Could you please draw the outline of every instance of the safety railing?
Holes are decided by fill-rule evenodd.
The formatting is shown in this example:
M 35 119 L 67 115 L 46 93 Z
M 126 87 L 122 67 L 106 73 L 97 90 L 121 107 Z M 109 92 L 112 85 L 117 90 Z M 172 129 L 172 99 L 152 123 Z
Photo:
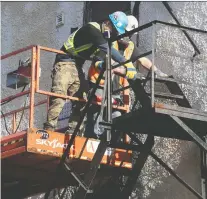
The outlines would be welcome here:
M 62 51 L 51 48 L 44 47 L 42 46 L 32 45 L 12 52 L 5 55 L 1 56 L 1 60 L 3 60 L 19 54 L 26 51 L 31 51 L 31 69 L 30 88 L 29 90 L 18 93 L 14 95 L 9 96 L 3 99 L 0 100 L 1 104 L 5 104 L 15 99 L 29 94 L 30 96 L 30 101 L 29 106 L 22 107 L 0 115 L 1 118 L 5 118 L 9 116 L 12 116 L 12 133 L 15 133 L 17 129 L 16 124 L 16 114 L 20 112 L 25 110 L 29 110 L 29 117 L 28 121 L 29 125 L 29 129 L 34 127 L 34 118 L 35 112 L 34 108 L 40 105 L 45 104 L 47 105 L 47 109 L 48 111 L 49 103 L 49 97 L 53 96 L 61 98 L 66 99 L 77 101 L 84 103 L 88 100 L 84 99 L 67 95 L 64 95 L 58 94 L 40 89 L 40 70 L 41 66 L 40 65 L 40 61 L 41 51 L 43 51 L 55 53 L 66 54 Z M 129 90 L 124 90 L 123 93 L 124 99 L 123 97 L 124 106 L 118 106 L 114 105 L 113 108 L 118 109 L 122 111 L 128 112 L 129 108 Z M 46 96 L 47 98 L 38 102 L 35 103 L 35 94 L 41 94 Z M 92 103 L 94 104 L 101 105 L 101 102 L 97 102 L 93 101 Z M 125 87 L 129 85 L 125 79 L 124 86 Z
M 190 37 L 188 33 L 185 31 L 192 31 L 198 33 L 207 34 L 207 31 L 205 30 L 198 29 L 180 25 L 170 23 L 156 20 L 155 20 L 151 22 L 150 22 L 132 30 L 125 33 L 116 37 L 112 37 L 110 40 L 110 42 L 116 41 L 121 39 L 125 37 L 131 36 L 132 34 L 137 33 L 146 29 L 150 27 L 152 27 L 151 36 L 152 34 L 152 50 L 144 53 L 140 55 L 137 59 L 144 57 L 148 55 L 152 55 L 152 66 L 150 71 L 151 73 L 150 82 L 151 88 L 150 86 L 151 100 L 151 104 L 152 108 L 155 107 L 155 70 L 154 68 L 155 64 L 156 44 L 156 26 L 159 24 L 176 28 L 180 29 L 184 34 L 187 39 L 194 49 L 196 53 L 193 55 L 193 59 L 194 59 L 196 55 L 200 54 L 200 52 L 198 48 Z M 123 63 L 118 64 L 113 68 L 121 66 L 122 64 L 130 62 L 132 60 L 129 60 Z M 180 80 L 176 82 L 178 83 L 182 83 L 186 84 L 190 83 L 188 82 Z M 203 88 L 207 88 L 207 86 L 202 85 L 198 84 L 197 86 Z
M 73 100 L 75 101 L 86 102 L 86 100 L 81 98 L 65 95 L 58 94 L 51 92 L 45 91 L 40 89 L 39 84 L 39 79 L 40 63 L 40 56 L 41 50 L 44 51 L 56 53 L 65 54 L 63 51 L 58 50 L 51 48 L 49 48 L 41 46 L 37 46 L 37 63 L 36 78 L 37 76 L 36 83 L 36 88 L 35 92 L 41 94 L 49 96 L 61 97 L 60 98 Z M 129 91 L 127 90 L 122 91 L 124 92 L 124 106 L 113 106 L 113 108 L 116 108 L 120 110 L 127 111 L 128 111 L 129 104 Z M 101 102 L 92 102 L 95 104 L 101 105 Z M 124 86 L 127 86 L 128 84 L 126 80 L 125 79 Z
M 35 85 L 35 76 L 36 58 L 36 47 L 35 45 L 31 45 L 26 47 L 12 52 L 5 55 L 1 56 L 1 60 L 2 60 L 6 59 L 26 51 L 31 51 L 31 82 L 30 89 L 26 91 L 18 93 L 14 95 L 8 97 L 1 100 L 1 104 L 4 104 L 13 100 L 14 99 L 18 98 L 25 95 L 30 94 L 30 102 L 29 106 L 11 111 L 0 116 L 3 118 L 10 116 L 11 114 L 13 119 L 12 124 L 12 133 L 15 133 L 17 129 L 16 128 L 16 115 L 17 113 L 26 109 L 29 109 L 29 126 L 32 127 L 34 119 L 33 120 L 34 113 L 34 109 L 35 103 L 34 103 Z

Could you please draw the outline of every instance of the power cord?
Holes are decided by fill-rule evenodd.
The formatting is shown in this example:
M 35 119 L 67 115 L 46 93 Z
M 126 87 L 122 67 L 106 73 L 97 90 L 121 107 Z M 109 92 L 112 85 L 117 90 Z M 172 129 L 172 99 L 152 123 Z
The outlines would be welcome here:
M 14 133 L 11 133 L 9 132 L 7 122 L 4 114 L 2 110 L 1 109 L 1 113 L 4 119 L 5 124 L 5 128 L 8 134 L 8 135 L 15 134 L 19 128 L 22 121 L 25 109 L 27 102 L 27 98 L 28 100 L 29 93 L 28 93 L 25 100 L 23 107 L 23 109 L 19 122 L 17 127 Z M 11 99 L 2 104 L 0 105 L 2 105 L 6 104 L 16 98 L 12 98 L 14 99 Z M 25 90 L 26 86 L 27 85 L 25 85 L 21 92 L 23 92 Z

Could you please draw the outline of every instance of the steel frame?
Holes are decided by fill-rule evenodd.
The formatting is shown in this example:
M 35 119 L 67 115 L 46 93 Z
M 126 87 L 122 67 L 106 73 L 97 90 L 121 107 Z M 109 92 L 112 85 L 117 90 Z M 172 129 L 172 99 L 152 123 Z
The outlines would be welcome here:
M 27 94 L 30 94 L 30 102 L 29 106 L 12 111 L 8 112 L 1 116 L 2 117 L 6 117 L 12 115 L 13 117 L 13 128 L 12 132 L 14 132 L 15 126 L 16 113 L 17 113 L 26 109 L 29 109 L 30 114 L 29 115 L 29 128 L 32 128 L 34 123 L 34 107 L 46 103 L 48 108 L 48 101 L 49 96 L 53 96 L 60 97 L 67 99 L 74 100 L 82 102 L 86 102 L 85 111 L 82 118 L 83 119 L 87 111 L 87 109 L 91 103 L 101 105 L 101 103 L 97 103 L 92 101 L 93 97 L 93 93 L 95 93 L 95 91 L 96 87 L 92 92 L 92 94 L 88 101 L 83 100 L 85 99 L 75 98 L 77 97 L 66 96 L 44 91 L 39 89 L 39 82 L 40 60 L 40 51 L 42 50 L 51 52 L 60 53 L 64 54 L 64 52 L 58 50 L 40 46 L 35 46 L 33 45 L 13 52 L 6 55 L 1 56 L 1 60 L 5 59 L 25 51 L 28 50 L 32 50 L 32 54 L 31 77 L 31 83 L 30 90 L 19 93 L 1 100 L 1 103 L 6 103 L 16 98 L 23 96 Z M 125 106 L 113 106 L 113 108 L 118 109 L 123 111 L 127 111 L 129 106 L 128 103 L 128 97 L 127 97 L 129 93 L 127 90 L 124 90 L 124 101 L 126 101 Z M 6 151 L 1 155 L 6 156 L 16 154 L 23 152 L 27 149 L 23 146 L 22 147 L 12 150 L 13 151 L 10 150 L 8 155 Z M 47 99 L 39 102 L 35 103 L 34 102 L 35 93 L 43 94 L 47 96 Z M 76 131 L 71 138 L 70 142 L 66 151 L 70 149 L 71 145 L 72 145 L 79 128 L 77 125 L 76 130 Z M 95 155 L 96 158 L 92 162 L 93 165 L 95 160 L 96 163 L 97 162 L 97 158 L 100 159 L 100 155 L 97 150 L 97 152 Z M 104 153 L 106 149 L 106 147 L 101 147 L 101 149 L 104 155 Z M 74 171 L 73 173 L 76 179 L 78 179 L 78 176 L 77 176 Z M 103 71 L 99 78 L 99 81 L 100 81 L 104 71 Z M 93 176 L 97 171 L 97 166 L 95 170 L 93 169 L 94 173 Z M 66 158 L 66 155 L 63 155 L 63 159 Z M 125 80 L 125 85 L 126 87 L 127 83 Z M 57 170 L 58 170 L 62 167 L 58 167 Z M 99 82 L 97 82 L 97 86 L 98 84 Z M 81 123 L 77 124 L 80 125 Z M 102 146 L 102 144 L 99 145 Z
M 82 102 L 86 102 L 85 109 L 84 107 L 83 115 L 78 123 L 65 151 L 61 159 L 59 166 L 57 168 L 57 172 L 61 169 L 63 164 L 65 163 L 65 159 L 67 158 L 67 154 L 72 144 L 88 108 L 92 101 L 93 94 L 94 94 L 101 78 L 103 71 L 100 75 L 97 82 L 96 81 L 96 86 L 93 90 L 91 95 L 87 103 L 85 100 L 69 96 L 60 95 L 49 92 L 43 91 L 39 89 L 39 78 L 40 56 L 40 50 L 58 53 L 64 53 L 61 51 L 40 46 L 36 46 L 32 45 L 14 52 L 1 56 L 1 60 L 17 54 L 27 50 L 32 50 L 31 84 L 30 91 L 30 104 L 29 108 L 30 112 L 29 119 L 29 127 L 32 128 L 34 121 L 34 108 L 35 104 L 34 101 L 34 97 L 35 93 L 43 94 L 49 96 L 54 96 L 78 101 Z M 153 146 L 152 140 L 150 141 L 148 140 L 146 145 L 144 145 L 149 147 L 143 147 L 143 152 L 141 156 L 141 162 L 135 164 L 136 167 L 139 168 L 135 176 L 137 178 L 149 154 L 159 162 L 163 166 L 187 188 L 195 195 L 199 198 L 204 198 L 186 183 L 177 176 L 169 167 L 154 155 L 151 151 L 151 149 Z M 99 145 L 91 164 L 91 170 L 85 177 L 86 185 L 82 184 L 82 189 L 89 190 L 93 179 L 95 176 L 101 159 L 108 145 L 108 144 L 104 139 Z M 188 27 L 155 20 L 151 22 L 124 34 L 115 38 L 110 39 L 109 43 L 110 42 L 117 40 L 130 35 L 136 32 L 138 32 L 151 26 L 155 27 L 156 24 L 162 24 L 170 26 L 179 28 L 183 30 L 189 30 L 203 33 L 207 33 L 207 31 L 197 29 Z M 206 143 L 205 143 L 199 139 L 195 139 L 196 141 L 202 148 L 205 153 L 203 157 L 203 166 L 206 167 L 206 154 L 207 149 Z M 154 81 L 154 71 L 152 66 L 151 91 L 151 104 L 153 108 L 154 106 Z M 176 122 L 189 132 L 192 137 L 194 138 L 195 133 L 186 128 L 178 117 L 171 116 Z M 128 195 L 135 181 L 135 177 L 124 190 L 124 194 Z M 25 95 L 29 91 L 21 93 L 1 101 L 5 102 L 17 97 Z M 111 106 L 109 102 L 108 117 L 110 123 L 111 111 Z M 139 144 L 141 145 L 143 144 L 130 134 L 130 137 Z M 110 91 L 111 82 L 109 76 L 108 79 L 108 91 Z M 153 61 L 155 48 L 153 41 L 153 47 L 151 52 L 149 52 L 153 54 Z M 110 51 L 109 49 L 108 54 L 109 60 L 110 58 Z M 82 196 L 83 193 L 80 188 L 80 193 Z M 107 100 L 111 101 L 109 95 Z M 15 115 L 13 117 L 13 121 L 15 121 Z M 122 64 L 118 64 L 116 67 L 120 66 Z M 46 199 L 48 195 L 46 193 L 45 197 Z M 122 110 L 126 110 L 125 106 Z M 112 69 L 108 68 L 109 72 Z M 10 113 L 13 114 L 17 114 L 14 112 Z M 110 65 L 110 59 L 109 61 L 108 65 Z M 110 136 L 108 134 L 108 141 Z M 206 172 L 206 168 L 205 169 L 205 174 Z M 153 65 L 154 67 L 154 60 Z M 9 115 L 9 113 L 6 114 Z M 207 181 L 207 179 L 204 180 Z
M 23 108 L 20 108 L 13 111 L 8 112 L 3 115 L 0 116 L 1 118 L 6 117 L 12 115 L 13 119 L 12 123 L 15 123 L 15 117 L 16 113 L 17 113 L 24 110 L 29 109 L 30 114 L 29 115 L 29 128 L 33 128 L 34 118 L 34 107 L 46 103 L 48 108 L 49 97 L 52 96 L 60 97 L 64 99 L 68 99 L 82 102 L 86 103 L 86 100 L 75 97 L 57 94 L 50 92 L 45 91 L 40 89 L 39 86 L 39 81 L 40 61 L 40 56 L 41 50 L 49 52 L 60 53 L 64 54 L 64 52 L 54 49 L 41 46 L 32 45 L 12 52 L 5 55 L 1 56 L 1 60 L 3 60 L 21 53 L 30 50 L 31 52 L 32 61 L 31 74 L 31 85 L 29 90 L 18 93 L 0 100 L 1 103 L 3 104 L 15 99 L 21 97 L 25 95 L 30 94 L 30 105 Z M 47 99 L 39 102 L 34 102 L 35 93 L 37 93 L 42 94 L 47 96 Z M 113 106 L 113 108 L 125 111 L 129 110 L 128 109 L 128 105 L 127 103 L 123 106 Z M 127 101 L 126 95 L 127 96 L 129 92 L 125 90 L 124 92 L 125 100 Z M 99 102 L 93 102 L 94 104 L 101 105 L 101 103 Z M 15 128 L 14 124 L 11 132 L 14 132 Z M 125 80 L 125 86 L 127 82 Z
M 207 139 L 205 138 L 204 137 L 204 141 L 193 132 L 185 123 L 173 114 L 177 113 L 178 112 L 169 113 L 169 109 L 162 113 L 169 114 L 170 114 L 173 119 L 187 132 L 202 149 L 201 150 L 201 169 L 202 179 L 201 183 L 202 191 L 202 196 L 199 194 L 192 188 L 186 183 L 179 178 L 177 178 L 177 175 L 172 175 L 195 195 L 199 198 L 206 198 L 207 196 L 207 155 L 206 151 L 207 145 Z M 173 25 L 168 23 L 155 20 L 152 24 L 152 25 L 158 23 L 164 24 L 167 25 L 172 25 L 170 26 L 181 28 L 181 29 L 186 37 L 193 47 L 195 51 L 194 58 L 197 54 L 201 54 L 199 50 L 193 41 L 185 30 L 191 30 L 200 32 L 205 33 L 207 33 L 207 31 L 200 30 L 197 30 L 190 28 L 182 26 L 179 21 L 173 13 L 173 11 L 169 5 L 168 2 L 162 2 L 174 20 L 176 21 L 177 25 Z M 184 99 L 182 100 L 176 100 L 179 106 L 180 105 L 188 108 L 189 109 L 185 108 L 183 109 L 179 107 L 180 112 L 185 111 L 185 117 L 201 120 L 207 121 L 207 118 L 206 113 L 202 113 L 201 111 L 192 111 L 191 107 L 188 101 L 185 96 L 184 94 Z M 151 86 L 151 103 L 152 107 L 157 106 L 154 102 L 154 95 L 155 97 L 154 88 L 154 52 L 155 48 L 154 39 L 154 27 L 152 33 L 153 34 L 152 55 L 153 65 L 152 63 Z M 139 11 L 140 1 L 139 3 L 135 4 L 134 8 L 133 13 L 138 19 L 139 21 Z M 168 87 L 171 92 L 175 89 L 168 84 L 171 87 Z M 172 174 L 174 173 L 172 171 L 169 167 L 167 170 Z M 138 45 L 139 34 L 137 34 L 137 43 Z M 179 116 L 183 116 L 181 113 L 180 115 L 176 115 Z M 165 167 L 166 165 L 162 164 L 161 165 Z M 180 89 L 180 93 L 183 94 L 181 90 Z M 191 114 L 197 114 L 194 116 Z M 162 81 L 162 77 L 160 80 Z M 169 107 L 172 108 L 172 106 Z M 140 141 L 139 144 L 141 144 Z M 137 12 L 135 11 L 138 10 Z M 141 27 L 140 30 L 142 29 Z
M 136 157 L 135 163 L 129 177 L 128 178 L 126 184 L 123 189 L 122 192 L 123 199 L 124 199 L 130 196 L 136 183 L 137 179 L 140 174 L 142 169 L 143 169 L 144 165 L 145 164 L 150 153 L 154 145 L 154 136 L 148 135 L 148 136 L 144 144 L 141 145 L 140 154 L 139 154 L 137 159 Z
M 85 178 L 86 182 L 87 190 L 86 188 L 86 187 L 81 186 L 76 196 L 77 199 L 81 198 L 85 198 L 90 185 L 92 182 L 97 170 L 97 167 L 100 163 L 103 153 L 104 153 L 107 146 L 107 142 L 102 141 L 99 146 L 100 148 L 96 153 L 91 165 L 91 172 L 88 173 Z M 129 178 L 128 182 L 123 190 L 123 198 L 128 197 L 130 194 L 133 188 L 134 183 L 135 183 L 148 156 L 149 152 L 151 152 L 153 145 L 151 141 L 151 145 L 149 144 L 145 144 L 151 146 L 148 149 L 147 146 L 141 155 L 141 162 L 137 161 L 134 168 L 139 168 L 138 170 L 133 169 L 134 173 L 133 178 Z M 151 105 L 153 109 L 154 107 L 154 99 L 155 95 L 154 88 L 154 71 L 152 66 L 151 81 Z M 203 198 L 197 192 L 186 183 L 175 175 L 173 176 L 175 176 L 194 194 L 199 198 Z M 108 80 L 108 88 L 107 86 L 108 92 L 107 96 L 108 95 L 107 99 L 110 99 L 111 91 L 110 93 L 111 79 L 109 75 L 108 75 L 106 79 L 107 82 Z M 156 23 L 162 23 L 167 25 L 171 25 L 171 24 L 159 21 L 155 21 L 151 23 L 148 24 L 153 26 L 153 39 L 154 37 L 155 31 L 155 27 Z M 194 139 L 199 146 L 202 146 L 203 149 L 206 150 L 205 143 L 201 143 L 202 139 Z M 109 122 L 111 117 L 111 112 L 110 103 L 106 105 L 108 105 L 108 116 Z M 153 62 L 153 67 L 154 65 L 154 58 L 155 46 L 155 42 L 153 42 L 152 48 Z M 121 38 L 133 32 L 133 30 L 123 35 L 119 36 L 117 36 Z M 191 133 L 189 133 L 191 137 L 195 138 L 195 133 L 191 131 Z M 145 25 L 142 27 L 140 27 L 136 29 L 140 31 L 143 27 L 148 27 Z M 110 58 L 110 48 L 108 51 L 108 56 L 106 57 Z M 180 125 L 186 130 L 186 125 L 184 128 L 184 124 Z M 110 135 L 108 133 L 107 137 L 109 141 Z M 193 30 L 192 29 L 180 26 L 180 27 Z M 114 68 L 119 66 L 121 64 L 117 64 L 119 65 L 114 66 Z M 177 122 L 182 120 L 178 118 Z M 110 62 L 109 60 L 107 66 L 111 63 Z M 110 70 L 109 66 L 106 71 Z M 149 141 L 148 139 L 146 143 L 150 142 Z M 197 30 L 194 29 L 196 32 Z M 75 131 L 74 134 L 76 133 Z M 188 131 L 189 132 L 189 128 Z

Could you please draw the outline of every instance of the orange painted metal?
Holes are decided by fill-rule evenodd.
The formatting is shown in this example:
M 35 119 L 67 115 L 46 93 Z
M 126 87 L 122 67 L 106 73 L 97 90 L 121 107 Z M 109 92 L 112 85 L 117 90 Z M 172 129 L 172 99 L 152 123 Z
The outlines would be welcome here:
M 1 160 L 2 159 L 9 157 L 10 155 L 7 156 L 6 154 L 12 154 L 10 153 L 11 151 L 14 156 L 15 154 L 15 153 L 16 148 L 18 152 L 18 148 L 23 146 L 26 147 L 26 143 L 24 142 L 27 140 L 22 138 L 20 141 L 15 142 L 15 140 L 12 142 L 5 145 L 1 147 L 2 153 L 7 152 L 4 156 L 1 156 Z
M 35 45 L 31 45 L 29 46 L 28 46 L 24 48 L 14 51 L 5 55 L 3 55 L 1 56 L 1 60 L 2 60 L 15 55 L 28 50 L 33 49 L 31 48 L 35 47 Z
M 37 55 L 36 59 L 37 57 L 36 64 L 36 91 L 40 90 L 39 89 L 39 81 L 40 75 L 39 77 L 40 67 L 40 46 L 37 46 Z
M 26 152 L 26 147 L 24 146 L 19 147 L 8 151 L 6 151 L 1 153 L 1 159 L 7 158 L 21 153 Z
M 42 90 L 38 90 L 35 92 L 49 96 L 53 96 L 65 99 L 69 99 L 82 102 L 87 102 L 83 99 L 79 98 L 65 95 L 59 94 L 54 93 Z
M 27 144 L 27 151 L 29 152 L 47 155 L 58 157 L 61 157 L 65 149 L 70 138 L 70 135 L 66 135 L 61 133 L 40 130 L 33 128 L 28 129 Z M 76 136 L 74 143 L 71 148 L 69 155 L 70 159 L 75 159 L 86 160 L 90 161 L 92 160 L 100 141 L 99 140 L 84 138 L 86 137 L 80 137 Z M 121 167 L 130 169 L 132 168 L 131 157 L 132 152 L 130 151 L 119 149 L 115 149 L 115 152 L 113 152 L 112 148 L 108 148 L 104 155 L 104 156 L 101 162 L 102 164 L 106 164 L 115 167 L 119 167 L 121 164 Z M 112 156 L 111 160 L 109 163 L 110 156 Z
M 30 108 L 30 106 L 26 106 L 25 108 L 16 109 L 16 110 L 6 113 L 5 114 L 0 116 L 0 118 L 6 117 L 15 113 L 18 113 L 19 112 Z M 47 103 L 47 100 L 43 100 L 39 102 L 35 104 L 34 103 L 34 107 L 42 104 Z
M 36 47 L 33 47 L 32 50 L 32 57 L 31 72 L 31 81 L 30 96 L 30 107 L 29 122 L 29 127 L 31 128 L 33 127 L 34 119 L 34 105 L 35 89 L 35 75 L 36 59 Z
M 15 134 L 10 134 L 12 135 L 5 136 L 1 138 L 1 147 L 4 143 L 13 141 L 21 138 L 25 137 L 27 132 L 25 131 L 21 131 L 23 132 L 19 132 Z
M 19 147 L 23 146 L 26 147 L 26 135 L 27 137 L 26 131 L 22 131 L 22 132 L 17 133 L 6 136 L 2 138 L 1 137 L 1 159 L 9 157 L 11 153 L 12 154 L 15 155 L 15 151 Z M 3 152 L 4 154 L 4 156 L 2 156 Z
M 26 90 L 28 91 L 21 92 L 17 94 L 10 96 L 1 100 L 0 99 L 0 103 L 1 103 L 12 100 L 19 97 L 23 96 L 31 92 L 29 91 L 31 90 Z
M 45 94 L 43 95 L 52 96 L 59 97 L 64 99 L 68 99 L 81 102 L 85 102 L 86 104 L 86 100 L 85 99 L 69 96 L 63 95 L 54 93 L 41 90 L 37 90 L 39 91 L 36 91 L 36 93 Z M 118 106 L 114 105 L 113 108 L 120 110 L 126 111 L 127 109 L 123 106 Z M 101 105 L 101 102 L 93 102 L 93 104 Z
M 37 47 L 41 50 L 52 52 L 62 54 L 67 54 L 65 52 L 51 48 L 40 46 L 38 45 Z
M 26 91 L 6 98 L 0 101 L 5 102 L 30 93 L 30 105 L 24 108 L 18 109 L 5 114 L 7 116 L 29 108 L 29 126 L 30 128 L 27 135 L 25 132 L 7 136 L 1 139 L 1 150 L 2 148 L 1 158 L 5 158 L 21 153 L 26 152 L 32 152 L 38 154 L 53 156 L 57 157 L 61 157 L 67 144 L 70 137 L 60 133 L 54 132 L 49 132 L 49 139 L 40 139 L 41 135 L 36 133 L 37 129 L 33 129 L 34 117 L 34 107 L 47 102 L 50 96 L 54 96 L 78 101 L 85 104 L 86 100 L 70 96 L 66 96 L 45 91 L 39 90 L 39 80 L 40 58 L 40 51 L 43 50 L 55 53 L 66 54 L 63 52 L 55 49 L 38 46 L 28 46 L 28 47 L 18 50 L 3 56 L 0 58 L 3 59 L 12 56 L 27 50 L 32 49 L 32 56 L 31 79 L 31 84 L 30 91 Z M 99 140 L 90 139 L 82 137 L 76 137 L 74 144 L 69 154 L 72 160 L 77 160 L 79 159 L 83 161 L 90 162 L 92 159 L 99 143 Z M 111 148 L 109 148 L 105 154 L 102 160 L 102 164 L 106 164 L 117 167 L 121 166 L 123 168 L 131 169 L 132 166 L 131 161 L 131 151 L 124 150 L 120 149 L 116 149 L 111 158 L 112 152 Z M 129 109 L 129 90 L 123 91 L 124 95 L 124 106 L 113 106 L 113 108 L 121 110 L 127 112 Z M 34 102 L 35 98 L 35 93 L 47 95 L 47 100 L 44 100 L 35 104 Z M 15 129 L 15 116 L 13 116 L 13 133 Z M 101 102 L 92 102 L 95 104 L 101 105 Z M 128 84 L 127 80 L 125 80 L 125 86 L 129 85 Z M 25 142 L 27 138 L 28 143 Z
M 36 76 L 36 93 L 38 93 L 50 96 L 60 97 L 64 99 L 68 99 L 76 101 L 85 102 L 87 101 L 85 100 L 80 98 L 69 96 L 58 94 L 41 90 L 39 88 L 39 76 L 40 60 L 40 54 L 41 50 L 57 53 L 63 54 L 67 54 L 65 52 L 51 48 L 49 48 L 37 45 L 37 64 L 36 69 L 37 67 Z M 129 107 L 129 89 L 125 90 L 124 91 L 124 102 L 126 102 L 126 105 L 124 106 L 114 106 L 112 107 L 120 110 L 127 111 Z M 92 102 L 95 104 L 101 105 L 101 102 Z M 128 83 L 126 79 L 125 82 L 125 83 L 127 87 Z

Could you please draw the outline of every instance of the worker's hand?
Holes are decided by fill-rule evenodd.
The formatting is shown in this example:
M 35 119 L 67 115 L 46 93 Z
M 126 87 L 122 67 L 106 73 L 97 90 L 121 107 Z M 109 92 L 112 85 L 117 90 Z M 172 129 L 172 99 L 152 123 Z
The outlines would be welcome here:
M 127 70 L 126 73 L 126 78 L 128 79 L 132 79 L 133 81 L 136 77 L 137 72 L 136 69 L 132 63 L 132 62 L 125 64 L 126 70 Z
M 99 70 L 103 70 L 101 69 L 105 67 L 104 61 L 97 61 L 95 64 L 95 68 Z

